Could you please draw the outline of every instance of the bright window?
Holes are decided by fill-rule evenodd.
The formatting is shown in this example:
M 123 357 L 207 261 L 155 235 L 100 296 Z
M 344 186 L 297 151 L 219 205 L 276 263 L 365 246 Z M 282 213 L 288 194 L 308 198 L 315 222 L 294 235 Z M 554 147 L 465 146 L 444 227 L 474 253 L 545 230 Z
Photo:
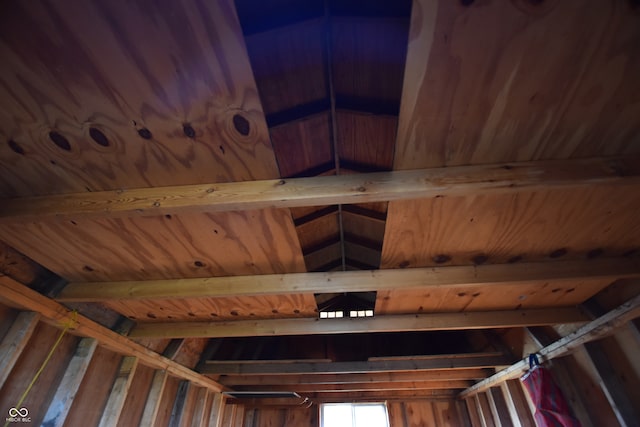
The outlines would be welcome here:
M 324 404 L 320 406 L 321 418 L 321 427 L 389 427 L 386 405 L 383 403 L 356 403 L 352 404 L 342 403 L 330 404 Z

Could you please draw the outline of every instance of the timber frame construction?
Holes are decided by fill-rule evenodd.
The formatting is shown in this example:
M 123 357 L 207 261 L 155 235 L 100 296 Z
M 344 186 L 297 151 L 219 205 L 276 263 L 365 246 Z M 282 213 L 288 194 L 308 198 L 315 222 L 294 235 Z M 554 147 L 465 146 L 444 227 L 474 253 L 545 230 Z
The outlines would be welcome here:
M 636 1 L 489 1 L 237 0 L 153 2 L 37 0 L 0 6 L 0 345 L 0 414 L 28 412 L 31 422 L 49 426 L 213 426 L 217 427 L 320 426 L 318 405 L 335 402 L 386 402 L 390 426 L 533 426 L 535 408 L 518 379 L 527 369 L 526 356 L 538 352 L 568 399 L 574 415 L 585 426 L 637 426 L 640 404 L 640 162 L 640 10 Z

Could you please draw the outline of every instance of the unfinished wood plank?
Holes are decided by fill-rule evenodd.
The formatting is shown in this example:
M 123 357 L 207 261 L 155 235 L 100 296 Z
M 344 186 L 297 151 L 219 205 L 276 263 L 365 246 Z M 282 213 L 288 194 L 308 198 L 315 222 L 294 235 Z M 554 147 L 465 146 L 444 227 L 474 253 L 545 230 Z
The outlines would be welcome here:
M 513 310 L 478 312 L 422 314 L 377 316 L 372 318 L 358 319 L 331 319 L 324 321 L 315 318 L 230 321 L 212 322 L 139 323 L 130 333 L 131 338 L 149 337 L 160 338 L 193 337 L 207 337 L 211 338 L 286 335 L 331 334 L 383 332 L 454 330 L 496 328 L 541 325 L 549 325 L 565 323 L 584 322 L 588 320 L 587 316 L 577 308 L 557 308 L 553 309 Z
M 206 413 L 205 408 L 209 401 L 208 398 L 208 391 L 204 388 L 197 388 L 195 392 L 195 405 L 192 411 L 192 415 L 191 417 L 190 424 L 186 425 L 185 423 L 185 427 L 202 427 L 204 422 Z
M 165 388 L 168 375 L 167 371 L 163 370 L 157 370 L 154 375 L 144 408 L 140 423 L 140 426 L 147 427 L 154 426 L 159 412 L 159 407 L 162 395 Z
M 138 359 L 134 357 L 129 356 L 122 359 L 117 377 L 112 387 L 110 396 L 108 400 L 100 421 L 99 427 L 106 427 L 117 426 L 119 418 L 133 380 L 138 363 Z
M 417 380 L 404 382 L 374 383 L 359 382 L 336 384 L 301 384 L 295 385 L 291 384 L 281 385 L 260 385 L 234 386 L 234 391 L 294 391 L 302 394 L 309 392 L 351 391 L 413 390 L 465 389 L 474 384 L 470 381 L 464 380 L 446 380 L 442 381 L 434 380 L 423 381 Z
M 272 374 L 285 375 L 314 373 L 335 374 L 340 373 L 349 374 L 364 373 L 362 374 L 385 372 L 409 371 L 413 372 L 448 369 L 485 368 L 503 366 L 510 363 L 508 358 L 503 355 L 492 353 L 470 353 L 466 354 L 427 356 L 410 360 L 387 360 L 373 361 L 313 363 L 295 362 L 284 364 L 273 364 L 220 362 L 208 360 L 199 371 L 205 374 L 225 374 L 248 375 Z
M 142 218 L 128 218 L 93 220 L 56 221 L 44 223 L 25 223 L 19 227 L 0 224 L 0 233 L 5 241 L 50 270 L 70 281 L 106 281 L 193 278 L 198 277 L 305 272 L 305 266 L 291 217 L 287 210 L 266 209 L 258 211 L 173 215 Z M 66 254 L 61 258 L 54 254 Z
M 42 423 L 51 427 L 62 427 L 64 424 L 72 404 L 86 373 L 95 351 L 97 347 L 97 340 L 90 338 L 84 338 L 79 342 L 75 353 L 68 365 L 62 380 L 60 383 L 43 419 Z
M 512 421 L 515 427 L 535 427 L 535 422 L 532 415 L 526 400 L 520 380 L 508 380 L 499 385 L 505 398 L 505 401 Z
M 620 377 L 615 368 L 607 357 L 607 352 L 602 343 L 597 341 L 586 343 L 584 346 L 589 358 L 593 364 L 598 381 L 620 425 L 624 427 L 637 426 L 640 418 L 640 414 L 633 404 Z
M 615 256 L 622 255 L 637 247 L 640 240 L 640 226 L 636 220 L 636 214 L 640 209 L 640 191 L 630 186 L 593 186 L 571 190 L 560 189 L 508 194 L 478 194 L 465 197 L 449 197 L 390 202 L 385 231 L 381 268 L 424 267 L 443 265 L 461 265 L 483 262 L 495 264 L 525 261 L 539 261 L 553 259 L 584 259 L 590 251 L 600 248 L 603 253 Z
M 479 411 L 478 407 L 476 403 L 477 401 L 475 396 L 471 396 L 464 399 L 470 419 L 471 423 L 473 427 L 483 427 L 481 420 L 481 415 Z
M 489 370 L 476 368 L 474 369 L 439 370 L 412 372 L 393 372 L 358 374 L 316 374 L 294 375 L 223 375 L 217 380 L 220 384 L 231 387 L 239 386 L 264 385 L 337 384 L 358 383 L 367 383 L 372 384 L 411 381 L 431 381 L 483 379 L 488 376 Z
M 486 393 L 478 393 L 475 397 L 481 423 L 483 427 L 501 427 L 496 425 L 491 409 L 489 402 L 488 397 Z
M 541 349 L 538 353 L 543 359 L 550 360 L 569 353 L 576 348 L 586 343 L 606 336 L 622 325 L 640 315 L 640 294 L 615 309 L 579 328 L 575 331 L 568 335 Z M 518 362 L 469 388 L 459 395 L 463 398 L 481 392 L 504 381 L 521 376 L 529 367 L 527 359 L 523 359 Z
M 0 389 L 3 385 L 21 354 L 24 350 L 40 319 L 40 314 L 33 312 L 21 312 L 13 322 L 9 330 L 0 344 Z
M 491 409 L 495 420 L 498 420 L 500 425 L 503 427 L 513 427 L 513 423 L 511 419 L 510 415 L 504 396 L 503 396 L 501 388 L 495 387 L 490 389 L 487 393 L 490 400 Z
M 491 264 L 475 266 L 441 266 L 430 268 L 420 268 L 360 271 L 280 274 L 249 276 L 211 277 L 192 279 L 107 282 L 78 282 L 68 284 L 55 299 L 62 302 L 101 302 L 140 299 L 206 298 L 285 294 L 289 293 L 356 292 L 419 289 L 450 289 L 458 287 L 484 288 L 510 284 L 519 286 L 541 284 L 551 281 L 560 285 L 568 281 L 579 281 L 589 279 L 600 279 L 605 282 L 627 277 L 640 277 L 640 265 L 633 259 L 598 259 L 586 261 L 582 260 L 512 264 Z
M 0 289 L 5 300 L 23 308 L 39 312 L 48 322 L 60 328 L 62 324 L 70 323 L 75 327 L 69 331 L 71 333 L 97 339 L 100 344 L 109 349 L 118 353 L 139 358 L 143 364 L 156 369 L 165 369 L 171 374 L 183 379 L 191 381 L 195 384 L 217 391 L 222 388 L 219 384 L 140 345 L 135 343 L 126 337 L 122 336 L 79 314 L 73 314 L 67 308 L 6 276 L 0 276 Z
M 638 125 L 639 107 L 628 94 L 628 88 L 638 88 L 638 82 L 632 79 L 640 70 L 634 47 L 640 37 L 636 19 L 614 3 L 602 2 L 587 10 L 580 0 L 565 1 L 543 6 L 493 2 L 480 8 L 463 7 L 457 2 L 413 1 L 410 32 L 395 155 L 394 170 L 448 165 L 482 163 L 520 159 L 581 157 L 608 152 L 637 152 L 637 141 L 631 144 L 628 137 Z M 538 64 L 544 64 L 542 73 L 534 74 L 529 71 Z
M 73 6 L 63 0 L 45 4 L 23 4 L 3 13 L 12 25 L 3 27 L 0 32 L 5 41 L 0 52 L 7 65 L 0 70 L 0 128 L 17 141 L 24 156 L 7 149 L 0 154 L 0 194 L 16 196 L 34 194 L 60 193 L 194 183 L 275 178 L 279 176 L 242 32 L 231 0 L 210 3 L 179 2 L 128 8 L 110 3 L 84 3 Z M 42 54 L 50 51 L 70 72 L 60 73 Z M 62 33 L 66 42 L 58 43 Z M 61 136 L 51 138 L 50 132 Z
M 69 194 L 3 200 L 0 204 L 0 221 L 5 224 L 17 221 L 40 221 L 50 218 L 65 219 L 108 218 L 127 216 L 156 216 L 189 212 L 219 212 L 303 206 L 315 206 L 424 198 L 462 196 L 492 193 L 512 194 L 518 192 L 551 189 L 573 189 L 596 185 L 637 185 L 640 181 L 640 160 L 635 156 L 620 157 L 473 166 L 454 167 L 408 171 L 398 171 L 364 174 L 273 180 L 250 181 L 204 185 L 194 185 Z
M 223 422 L 225 403 L 225 399 L 222 393 L 214 393 L 213 398 L 211 402 L 211 409 L 208 424 L 209 427 L 221 427 Z

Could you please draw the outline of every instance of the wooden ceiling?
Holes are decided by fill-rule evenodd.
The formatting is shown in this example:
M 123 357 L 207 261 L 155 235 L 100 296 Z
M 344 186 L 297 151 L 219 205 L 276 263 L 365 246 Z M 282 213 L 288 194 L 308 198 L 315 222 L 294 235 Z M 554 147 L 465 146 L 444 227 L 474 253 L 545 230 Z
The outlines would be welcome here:
M 235 390 L 292 390 L 319 400 L 451 395 L 513 359 L 488 330 L 585 321 L 577 307 L 618 279 L 640 276 L 640 79 L 640 9 L 634 1 L 486 1 L 242 0 L 153 2 L 90 1 L 73 3 L 55 0 L 2 4 L 0 12 L 0 238 L 4 242 L 2 272 L 86 313 L 114 312 L 136 322 L 129 335 L 160 352 L 172 340 L 184 338 L 200 361 L 197 369 Z M 375 319 L 318 321 L 315 294 L 352 292 L 377 291 Z M 69 285 L 52 289 L 35 282 L 45 268 Z

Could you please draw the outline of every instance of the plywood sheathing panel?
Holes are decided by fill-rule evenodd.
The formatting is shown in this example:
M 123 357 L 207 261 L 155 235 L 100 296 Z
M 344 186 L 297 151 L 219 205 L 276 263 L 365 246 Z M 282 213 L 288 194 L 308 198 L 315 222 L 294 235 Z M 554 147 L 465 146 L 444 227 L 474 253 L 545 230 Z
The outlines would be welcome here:
M 232 212 L 217 214 L 186 214 L 157 217 L 70 221 L 53 221 L 45 223 L 26 223 L 19 226 L 0 226 L 0 232 L 13 247 L 29 255 L 36 261 L 70 281 L 88 281 L 129 280 L 297 272 L 304 272 L 302 256 L 289 213 L 285 210 L 268 209 L 259 211 Z
M 303 176 L 315 176 L 325 172 L 322 168 L 328 168 L 333 169 L 334 159 L 333 149 L 330 143 L 331 131 L 331 121 L 329 112 L 323 112 L 301 119 L 286 123 L 270 128 L 271 139 L 282 177 Z
M 565 280 L 554 282 L 534 282 L 517 286 L 507 285 L 498 285 L 482 288 L 470 286 L 462 286 L 446 290 L 434 289 L 427 291 L 412 289 L 397 291 L 381 291 L 377 292 L 376 314 L 400 314 L 442 312 L 526 309 L 576 305 L 582 303 L 609 285 L 611 281 L 598 279 L 580 281 L 570 280 Z
M 419 267 L 438 265 L 459 265 L 488 262 L 499 263 L 602 255 L 619 256 L 640 246 L 640 224 L 636 218 L 640 208 L 640 192 L 634 187 L 595 187 L 569 191 L 552 191 L 525 192 L 509 195 L 485 195 L 390 202 L 382 256 L 382 268 Z
M 394 169 L 402 169 L 556 158 L 591 157 L 640 151 L 640 139 L 637 131 L 640 124 L 640 80 L 640 15 L 632 13 L 630 4 L 615 2 L 552 1 L 537 5 L 520 2 L 494 2 L 464 7 L 460 2 L 419 0 L 414 2 L 400 115 Z
M 244 320 L 262 318 L 312 317 L 316 315 L 316 303 L 313 295 L 289 294 L 274 296 L 249 296 L 229 298 L 190 298 L 182 299 L 113 301 L 106 304 L 110 308 L 134 320 L 144 322 L 189 321 Z
M 0 29 L 0 53 L 4 65 L 0 71 L 0 195 L 5 197 L 195 183 L 276 178 L 278 172 L 239 24 L 231 0 L 213 2 L 200 1 L 138 4 L 127 7 L 112 2 L 85 2 L 72 5 L 66 2 L 13 4 L 3 7 Z

